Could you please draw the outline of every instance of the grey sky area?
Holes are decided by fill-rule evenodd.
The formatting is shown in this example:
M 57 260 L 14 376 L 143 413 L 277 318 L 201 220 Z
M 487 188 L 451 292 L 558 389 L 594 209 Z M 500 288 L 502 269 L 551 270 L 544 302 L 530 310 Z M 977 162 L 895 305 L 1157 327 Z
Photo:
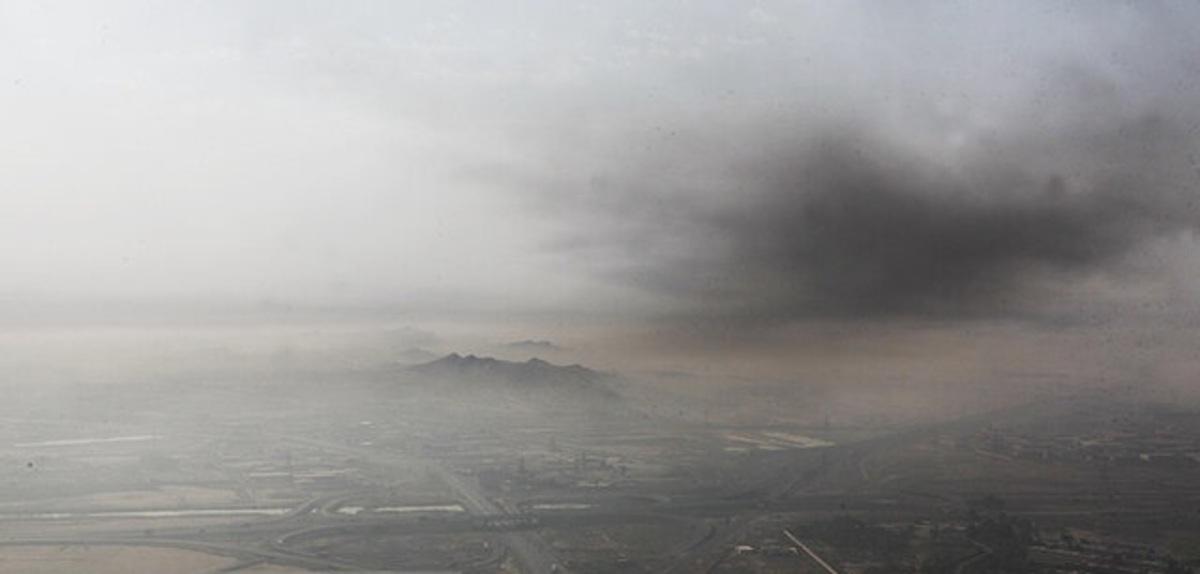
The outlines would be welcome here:
M 1010 340 L 1012 333 L 1050 333 L 1064 348 L 1085 348 L 1114 321 L 1126 335 L 1157 325 L 1186 333 L 1200 289 L 1200 266 L 1195 239 L 1200 179 L 1200 10 L 1194 3 L 906 2 L 228 2 L 0 2 L 0 294 L 12 305 L 44 300 L 255 304 L 264 301 L 319 308 L 387 309 L 466 321 L 552 324 L 560 333 L 607 332 L 614 351 L 732 344 L 774 353 L 867 325 L 926 349 L 948 347 L 974 328 L 979 341 Z

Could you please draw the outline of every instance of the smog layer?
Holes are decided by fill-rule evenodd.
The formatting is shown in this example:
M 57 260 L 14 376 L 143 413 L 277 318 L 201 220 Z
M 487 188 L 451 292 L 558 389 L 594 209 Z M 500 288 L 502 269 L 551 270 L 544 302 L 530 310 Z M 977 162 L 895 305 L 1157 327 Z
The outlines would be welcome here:
M 994 6 L 792 2 L 324 2 L 155 3 L 116 1 L 75 5 L 13 2 L 0 4 L 0 387 L 0 570 L 26 572 L 285 572 L 289 571 L 770 573 L 1192 572 L 1200 563 L 1200 393 L 1195 328 L 1200 322 L 1200 71 L 1199 8 L 1188 3 L 1055 5 L 1021 1 Z

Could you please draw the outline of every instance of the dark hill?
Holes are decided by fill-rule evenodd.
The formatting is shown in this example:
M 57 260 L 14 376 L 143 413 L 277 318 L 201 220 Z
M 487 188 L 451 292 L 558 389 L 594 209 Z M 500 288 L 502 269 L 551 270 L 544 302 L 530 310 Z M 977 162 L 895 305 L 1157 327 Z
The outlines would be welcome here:
M 607 383 L 613 376 L 586 368 L 579 365 L 560 366 L 535 358 L 522 362 L 513 362 L 486 357 L 453 353 L 439 359 L 411 367 L 409 371 L 423 378 L 474 385 L 481 385 L 500 390 L 513 390 L 561 397 L 576 395 L 580 398 L 600 398 L 615 399 L 617 395 Z

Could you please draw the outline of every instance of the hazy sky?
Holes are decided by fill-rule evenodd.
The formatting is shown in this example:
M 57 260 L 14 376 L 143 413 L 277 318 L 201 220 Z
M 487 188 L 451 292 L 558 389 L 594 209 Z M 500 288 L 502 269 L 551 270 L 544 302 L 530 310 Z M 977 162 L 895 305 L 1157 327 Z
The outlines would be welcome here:
M 562 321 L 630 317 L 697 336 L 737 337 L 816 321 L 977 320 L 996 318 L 1064 324 L 1123 313 L 1152 317 L 1190 313 L 1200 286 L 1195 238 L 1200 160 L 1200 11 L 1194 3 L 1066 2 L 305 2 L 284 0 L 209 2 L 0 2 L 0 295 L 9 299 L 54 298 L 256 301 L 563 317 Z

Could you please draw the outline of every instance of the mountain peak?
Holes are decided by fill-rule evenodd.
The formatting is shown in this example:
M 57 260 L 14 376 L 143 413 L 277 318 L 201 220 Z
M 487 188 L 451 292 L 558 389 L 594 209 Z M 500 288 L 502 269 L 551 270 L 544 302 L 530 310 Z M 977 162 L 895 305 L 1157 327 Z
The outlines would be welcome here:
M 451 353 L 433 361 L 413 366 L 410 370 L 419 375 L 440 379 L 481 382 L 494 385 L 499 384 L 528 388 L 554 388 L 583 390 L 608 394 L 613 393 L 602 381 L 611 376 L 578 365 L 560 366 L 535 357 L 523 362 L 514 362 L 488 357 L 480 357 L 473 354 L 461 355 L 457 353 Z

